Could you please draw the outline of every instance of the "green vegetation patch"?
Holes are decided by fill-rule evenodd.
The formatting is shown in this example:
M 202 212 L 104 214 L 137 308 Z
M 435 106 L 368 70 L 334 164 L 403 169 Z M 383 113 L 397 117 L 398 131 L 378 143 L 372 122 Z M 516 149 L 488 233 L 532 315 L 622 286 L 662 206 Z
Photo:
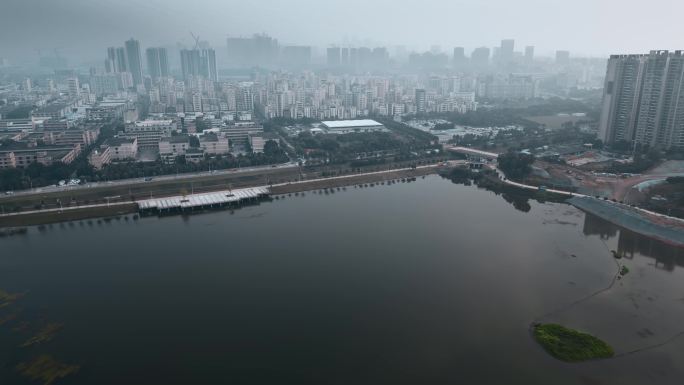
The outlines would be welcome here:
M 629 273 L 629 271 L 628 267 L 623 265 L 621 268 L 620 272 L 620 276 L 624 276 Z
M 78 372 L 80 368 L 78 365 L 70 365 L 62 363 L 56 360 L 52 356 L 46 355 L 42 355 L 29 362 L 19 364 L 16 368 L 18 372 L 29 379 L 43 383 L 45 385 L 50 385 L 54 383 L 58 380 Z
M 26 341 L 21 347 L 28 347 L 34 345 L 46 343 L 52 340 L 59 331 L 63 328 L 63 324 L 54 323 L 50 323 L 44 327 L 35 335 Z
M 538 324 L 534 326 L 533 333 L 535 338 L 549 354 L 560 360 L 568 362 L 580 362 L 589 360 L 609 358 L 614 356 L 614 351 L 607 343 L 589 334 L 567 328 L 557 324 Z

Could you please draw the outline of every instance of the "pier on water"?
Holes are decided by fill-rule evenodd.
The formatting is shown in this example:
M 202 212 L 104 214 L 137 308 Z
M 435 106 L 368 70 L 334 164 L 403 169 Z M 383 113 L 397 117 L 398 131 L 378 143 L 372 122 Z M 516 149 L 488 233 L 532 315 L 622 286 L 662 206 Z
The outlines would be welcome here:
M 143 214 L 150 214 L 155 213 L 162 214 L 185 211 L 213 209 L 246 203 L 251 203 L 268 196 L 270 193 L 269 187 L 255 187 L 244 189 L 207 193 L 195 194 L 183 196 L 156 198 L 138 201 L 138 205 L 139 211 Z

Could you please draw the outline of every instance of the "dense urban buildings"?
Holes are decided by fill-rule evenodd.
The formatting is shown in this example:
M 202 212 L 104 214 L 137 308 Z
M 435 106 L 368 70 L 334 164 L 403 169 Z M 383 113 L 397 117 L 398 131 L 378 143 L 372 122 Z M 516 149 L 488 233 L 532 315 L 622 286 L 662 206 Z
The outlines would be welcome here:
M 605 81 L 603 105 L 598 135 L 607 143 L 626 142 L 662 148 L 684 147 L 684 108 L 684 90 L 682 82 L 684 77 L 684 51 L 652 51 L 648 54 L 638 55 L 614 55 L 610 57 Z
M 7 101 L 0 111 L 0 136 L 19 144 L 4 149 L 3 167 L 25 167 L 28 161 L 50 164 L 58 161 L 69 162 L 84 150 L 94 168 L 101 169 L 111 163 L 160 159 L 173 163 L 180 156 L 192 162 L 211 156 L 262 151 L 269 135 L 264 132 L 263 122 L 273 119 L 324 121 L 317 129 L 336 134 L 351 132 L 382 131 L 384 127 L 372 119 L 390 118 L 398 121 L 416 115 L 463 114 L 500 103 L 531 101 L 547 93 L 562 94 L 572 89 L 597 88 L 603 84 L 604 67 L 601 60 L 573 59 L 559 51 L 556 58 L 538 58 L 532 45 L 517 53 L 513 39 L 502 40 L 493 53 L 489 47 L 478 47 L 469 56 L 465 47 L 458 46 L 445 51 L 436 44 L 427 51 L 411 51 L 406 48 L 344 43 L 321 48 L 295 44 L 281 45 L 277 39 L 262 33 L 247 37 L 229 37 L 224 48 L 215 49 L 194 35 L 191 46 L 147 46 L 133 37 L 119 46 L 103 48 L 104 63 L 86 69 L 60 69 L 48 76 L 25 76 L 0 90 L 0 99 Z M 24 105 L 31 106 L 28 119 L 7 119 L 2 116 Z M 97 140 L 101 128 L 112 122 L 120 122 L 113 135 Z

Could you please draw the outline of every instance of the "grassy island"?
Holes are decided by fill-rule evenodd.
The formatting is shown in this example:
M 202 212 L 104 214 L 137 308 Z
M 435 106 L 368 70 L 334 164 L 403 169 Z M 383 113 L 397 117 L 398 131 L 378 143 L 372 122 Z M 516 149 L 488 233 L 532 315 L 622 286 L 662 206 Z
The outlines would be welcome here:
M 589 334 L 570 329 L 557 324 L 536 324 L 533 329 L 534 338 L 542 345 L 547 352 L 557 359 L 568 362 L 580 362 L 589 360 L 609 358 L 614 356 L 614 350 L 605 342 Z

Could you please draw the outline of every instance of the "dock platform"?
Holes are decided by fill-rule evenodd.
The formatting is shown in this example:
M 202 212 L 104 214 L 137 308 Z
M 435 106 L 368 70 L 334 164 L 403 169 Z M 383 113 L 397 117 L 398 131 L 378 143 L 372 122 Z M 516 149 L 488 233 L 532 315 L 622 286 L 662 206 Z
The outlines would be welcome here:
M 149 212 L 155 212 L 164 213 L 174 211 L 178 211 L 224 207 L 233 204 L 237 204 L 243 201 L 253 201 L 267 196 L 271 193 L 268 187 L 256 187 L 252 188 L 196 194 L 181 196 L 158 198 L 137 201 L 139 210 L 144 213 Z

